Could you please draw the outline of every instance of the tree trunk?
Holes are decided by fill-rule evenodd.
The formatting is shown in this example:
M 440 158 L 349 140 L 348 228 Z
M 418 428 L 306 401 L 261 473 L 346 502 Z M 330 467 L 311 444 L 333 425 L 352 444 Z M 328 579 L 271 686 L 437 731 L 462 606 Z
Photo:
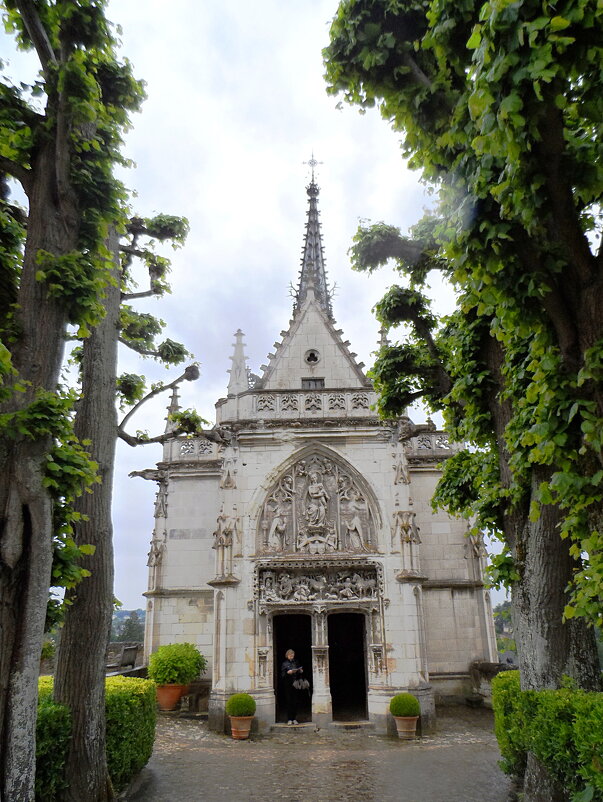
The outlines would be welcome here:
M 120 307 L 119 260 L 117 237 L 113 234 L 110 246 L 115 254 L 116 264 L 113 273 L 117 285 L 107 287 L 105 302 L 106 316 L 85 341 L 83 347 L 82 399 L 77 411 L 75 430 L 78 438 L 91 440 L 90 455 L 98 463 L 102 484 L 96 486 L 92 494 L 86 493 L 76 502 L 76 510 L 88 519 L 78 523 L 75 538 L 78 545 L 91 544 L 95 546 L 94 556 L 86 557 L 85 565 L 92 573 L 67 594 L 70 604 L 67 609 L 59 647 L 54 693 L 55 700 L 70 707 L 72 718 L 72 738 L 66 764 L 67 787 L 62 798 L 68 802 L 106 802 L 115 798 L 107 768 L 105 749 L 105 674 L 106 652 L 110 636 L 113 602 L 112 488 L 117 428 L 117 414 L 115 404 L 119 313 Z
M 564 676 L 570 677 L 579 687 L 589 691 L 601 691 L 601 677 L 594 630 L 581 619 L 570 619 L 563 622 L 563 611 L 568 599 L 566 591 L 576 564 L 569 552 L 570 541 L 559 536 L 560 511 L 558 507 L 544 506 L 537 522 L 526 522 L 517 542 L 515 553 L 521 579 L 513 585 L 512 596 L 514 633 L 517 645 L 522 690 L 559 689 Z M 533 753 L 529 752 L 523 786 L 523 802 L 566 802 L 567 794 Z M 546 480 L 545 469 L 534 469 L 532 481 L 533 490 Z
M 0 433 L 0 688 L 0 799 L 4 802 L 29 802 L 33 797 L 35 769 L 35 727 L 37 704 L 37 683 L 52 562 L 52 501 L 43 483 L 47 456 L 52 444 L 51 436 L 39 434 L 29 439 L 13 429 Z M 32 168 L 29 201 L 28 231 L 16 312 L 17 342 L 12 350 L 12 360 L 20 382 L 26 385 L 25 392 L 15 392 L 0 408 L 1 413 L 14 413 L 28 408 L 38 390 L 56 391 L 63 351 L 66 316 L 58 301 L 47 296 L 45 284 L 36 279 L 38 250 L 43 249 L 59 256 L 75 249 L 77 228 L 69 224 L 75 207 L 64 196 L 59 205 L 54 188 L 56 141 L 49 134 Z

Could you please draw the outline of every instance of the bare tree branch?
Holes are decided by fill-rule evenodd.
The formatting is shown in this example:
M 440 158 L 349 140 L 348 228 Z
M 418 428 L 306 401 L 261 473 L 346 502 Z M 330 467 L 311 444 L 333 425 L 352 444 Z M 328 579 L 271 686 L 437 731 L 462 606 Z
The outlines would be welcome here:
M 131 293 L 121 293 L 121 300 L 129 300 L 141 298 L 154 296 L 159 294 L 158 292 L 152 289 L 144 291 Z
M 50 42 L 46 31 L 40 19 L 36 5 L 32 0 L 16 0 L 15 4 L 21 16 L 27 32 L 31 39 L 41 63 L 43 69 L 46 74 L 49 63 L 57 64 L 57 59 Z
M 0 171 L 5 172 L 20 182 L 27 195 L 31 184 L 31 171 L 23 166 L 4 156 L 0 156 Z
M 125 345 L 132 350 L 139 354 L 143 356 L 159 357 L 159 352 L 147 349 L 141 346 L 138 346 L 122 337 L 119 337 L 119 342 Z
M 186 368 L 184 373 L 171 382 L 165 385 L 157 386 L 152 390 L 137 403 L 131 409 L 122 420 L 118 427 L 118 435 L 131 445 L 137 445 L 143 442 L 164 442 L 155 438 L 148 440 L 133 437 L 125 432 L 124 428 L 129 419 L 133 416 L 140 407 L 153 397 L 165 391 L 172 389 L 184 380 L 188 381 L 195 380 L 199 375 L 199 371 L 196 365 L 191 365 Z M 135 441 L 137 442 L 130 442 L 130 440 Z

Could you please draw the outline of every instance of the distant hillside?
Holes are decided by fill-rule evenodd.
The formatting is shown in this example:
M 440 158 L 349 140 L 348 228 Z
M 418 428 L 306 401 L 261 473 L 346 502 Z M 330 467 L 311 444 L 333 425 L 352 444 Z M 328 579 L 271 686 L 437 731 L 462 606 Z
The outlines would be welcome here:
M 112 620 L 111 637 L 111 641 L 134 642 L 142 642 L 144 639 L 144 626 L 146 614 L 144 610 L 139 608 L 135 610 L 127 610 L 121 609 L 114 611 Z

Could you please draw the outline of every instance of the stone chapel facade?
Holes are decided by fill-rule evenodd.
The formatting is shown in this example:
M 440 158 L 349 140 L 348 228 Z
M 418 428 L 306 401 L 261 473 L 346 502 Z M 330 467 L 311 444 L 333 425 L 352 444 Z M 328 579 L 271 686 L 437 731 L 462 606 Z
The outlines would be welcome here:
M 425 727 L 434 719 L 434 696 L 458 696 L 470 691 L 469 666 L 473 660 L 497 660 L 489 595 L 483 586 L 484 550 L 482 542 L 467 536 L 467 524 L 431 510 L 430 500 L 440 474 L 439 464 L 454 452 L 445 434 L 430 423 L 415 425 L 408 417 L 383 422 L 374 411 L 376 393 L 334 321 L 324 265 L 318 207 L 318 188 L 312 178 L 301 270 L 292 319 L 259 378 L 248 372 L 241 331 L 237 331 L 227 396 L 216 403 L 217 424 L 204 438 L 170 437 L 156 470 L 142 473 L 158 482 L 153 538 L 151 542 L 145 647 L 146 657 L 162 643 L 193 641 L 210 660 L 210 727 L 225 729 L 224 703 L 232 692 L 247 691 L 256 698 L 258 727 L 264 729 L 285 716 L 279 670 L 286 650 L 293 647 L 311 685 L 311 694 L 303 695 L 299 717 L 321 726 L 350 719 L 371 721 L 379 731 L 387 730 L 389 698 L 406 689 L 419 697 Z

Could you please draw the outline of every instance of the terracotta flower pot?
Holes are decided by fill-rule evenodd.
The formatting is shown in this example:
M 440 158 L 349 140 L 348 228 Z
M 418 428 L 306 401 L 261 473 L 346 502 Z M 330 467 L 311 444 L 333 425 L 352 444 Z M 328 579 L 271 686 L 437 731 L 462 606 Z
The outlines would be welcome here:
M 404 716 L 393 716 L 396 724 L 399 739 L 413 739 L 416 734 L 416 727 L 419 716 L 412 716 L 408 717 Z
M 171 711 L 176 708 L 181 698 L 187 690 L 188 685 L 182 685 L 171 684 L 167 685 L 158 685 L 156 689 L 157 701 L 161 710 L 166 711 Z
M 246 739 L 249 737 L 251 725 L 254 716 L 229 716 L 230 721 L 232 738 L 239 740 Z

